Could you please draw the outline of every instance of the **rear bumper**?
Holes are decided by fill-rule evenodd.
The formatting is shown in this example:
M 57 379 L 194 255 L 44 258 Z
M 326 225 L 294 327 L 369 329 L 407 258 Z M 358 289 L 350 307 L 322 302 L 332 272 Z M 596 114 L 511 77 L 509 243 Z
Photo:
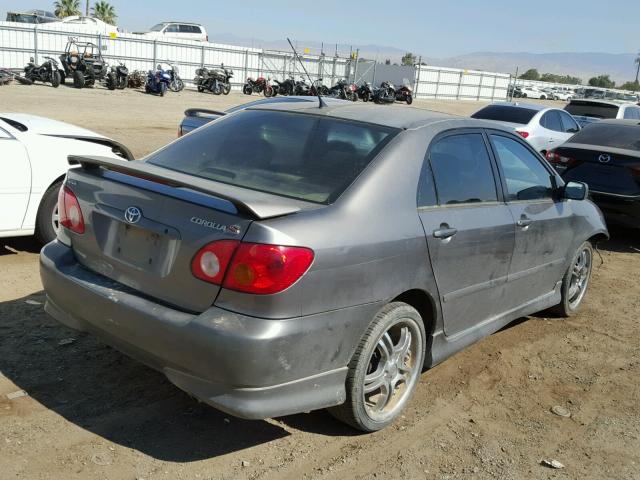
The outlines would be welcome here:
M 258 419 L 308 411 L 339 404 L 345 401 L 345 381 L 348 362 L 366 326 L 381 305 L 373 304 L 323 314 L 284 320 L 272 320 L 249 317 L 213 307 L 198 315 L 182 312 L 140 296 L 130 289 L 86 269 L 77 263 L 71 249 L 56 240 L 43 248 L 40 258 L 41 277 L 47 296 L 46 311 L 61 323 L 75 329 L 92 333 L 106 343 L 164 373 L 172 383 L 203 401 L 221 410 L 243 418 Z
M 590 196 L 602 211 L 608 223 L 616 224 L 634 228 L 640 228 L 640 196 L 631 196 L 611 194 L 603 192 L 591 191 Z

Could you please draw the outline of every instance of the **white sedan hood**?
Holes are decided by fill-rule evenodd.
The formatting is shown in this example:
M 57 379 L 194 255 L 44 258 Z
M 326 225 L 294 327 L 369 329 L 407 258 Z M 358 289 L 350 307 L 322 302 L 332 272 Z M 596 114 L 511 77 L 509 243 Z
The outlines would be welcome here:
M 27 127 L 27 132 L 42 135 L 65 136 L 89 137 L 100 138 L 108 138 L 95 132 L 71 124 L 39 116 L 20 113 L 0 113 L 0 117 L 15 121 Z

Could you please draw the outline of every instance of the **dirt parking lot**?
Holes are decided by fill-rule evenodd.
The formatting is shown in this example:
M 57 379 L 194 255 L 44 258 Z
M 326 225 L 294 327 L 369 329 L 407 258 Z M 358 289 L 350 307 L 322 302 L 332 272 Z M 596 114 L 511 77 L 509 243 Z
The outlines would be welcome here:
M 594 276 L 580 314 L 568 320 L 546 317 L 544 313 L 518 321 L 424 374 L 413 400 L 400 422 L 371 436 L 357 434 L 322 411 L 263 421 L 247 421 L 231 418 L 188 397 L 159 374 L 91 338 L 58 325 L 43 310 L 44 296 L 38 273 L 38 245 L 30 238 L 0 239 L 0 479 L 28 479 L 372 479 L 640 479 L 640 237 L 637 232 L 615 229 L 596 257 Z M 0 110 L 33 113 L 82 125 L 120 140 L 139 157 L 174 139 L 184 108 L 197 106 L 223 109 L 250 99 L 237 93 L 222 98 L 186 91 L 160 98 L 134 91 L 110 92 L 101 88 L 85 89 L 16 86 L 0 87 Z M 480 107 L 480 102 L 416 101 L 413 106 L 466 115 Z M 540 464 L 542 459 L 555 459 L 566 466 L 558 471 Z M 552 414 L 551 407 L 562 406 L 572 414 L 568 418 Z M 14 397 L 22 389 L 27 395 Z

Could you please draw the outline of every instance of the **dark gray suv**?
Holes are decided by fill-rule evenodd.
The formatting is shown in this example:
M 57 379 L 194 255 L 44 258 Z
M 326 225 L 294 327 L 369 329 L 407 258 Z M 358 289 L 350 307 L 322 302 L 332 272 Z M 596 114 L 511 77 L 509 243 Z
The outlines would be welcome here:
M 496 123 L 408 108 L 353 105 L 323 107 L 306 102 L 256 106 L 224 116 L 139 161 L 127 162 L 103 158 L 71 157 L 81 167 L 70 170 L 60 194 L 60 233 L 41 253 L 41 276 L 47 296 L 46 311 L 67 326 L 90 332 L 109 344 L 163 372 L 171 382 L 212 406 L 241 417 L 257 419 L 329 407 L 334 416 L 363 431 L 381 430 L 399 415 L 416 387 L 421 372 L 517 318 L 551 307 L 564 316 L 575 312 L 585 295 L 592 268 L 592 244 L 608 236 L 600 211 L 586 198 L 587 186 L 577 183 L 566 184 L 528 144 Z

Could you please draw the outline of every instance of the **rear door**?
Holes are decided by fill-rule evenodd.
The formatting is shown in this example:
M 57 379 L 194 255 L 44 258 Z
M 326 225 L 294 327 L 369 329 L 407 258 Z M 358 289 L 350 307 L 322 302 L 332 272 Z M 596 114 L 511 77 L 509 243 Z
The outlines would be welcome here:
M 508 208 L 502 201 L 496 181 L 496 170 L 491 160 L 483 134 L 477 130 L 459 130 L 434 139 L 429 148 L 421 176 L 418 199 L 420 216 L 426 235 L 431 263 L 438 287 L 443 312 L 445 333 L 449 336 L 465 331 L 504 312 L 506 306 L 504 290 L 514 245 L 514 228 L 513 219 Z
M 554 110 L 550 110 L 543 114 L 540 120 L 540 125 L 545 129 L 545 133 L 547 140 L 546 144 L 541 148 L 535 148 L 539 151 L 547 151 L 565 142 L 570 136 L 565 131 L 558 111 Z
M 7 131 L 0 127 L 0 167 L 2 171 L 0 178 L 0 232 L 20 229 L 28 206 L 31 190 L 31 167 L 28 154 L 22 143 L 15 138 Z
M 499 166 L 507 203 L 515 221 L 515 246 L 506 291 L 511 308 L 516 308 L 527 302 L 551 293 L 557 282 L 562 278 L 573 236 L 571 228 L 571 206 L 566 201 L 554 198 L 551 177 L 554 173 L 530 147 L 518 139 L 506 133 L 489 130 L 489 136 L 495 157 Z

